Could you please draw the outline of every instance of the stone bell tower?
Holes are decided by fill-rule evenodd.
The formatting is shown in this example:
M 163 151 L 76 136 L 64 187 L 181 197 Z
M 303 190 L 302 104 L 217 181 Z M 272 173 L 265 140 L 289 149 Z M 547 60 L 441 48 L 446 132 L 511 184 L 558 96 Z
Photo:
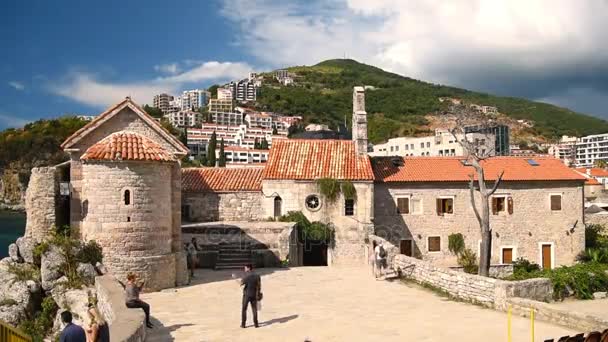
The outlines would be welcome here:
M 367 134 L 367 114 L 365 110 L 365 92 L 364 87 L 356 86 L 353 91 L 353 106 L 352 129 L 352 139 L 355 143 L 357 155 L 367 154 L 368 139 Z

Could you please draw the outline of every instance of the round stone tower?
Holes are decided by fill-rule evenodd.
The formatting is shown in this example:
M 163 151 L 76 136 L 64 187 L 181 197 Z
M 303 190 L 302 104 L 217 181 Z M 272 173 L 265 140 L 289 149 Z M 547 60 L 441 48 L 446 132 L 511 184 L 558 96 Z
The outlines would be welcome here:
M 126 275 L 131 271 L 146 280 L 146 288 L 154 290 L 176 286 L 176 257 L 173 242 L 173 220 L 172 175 L 179 166 L 175 157 L 154 141 L 138 133 L 129 131 L 120 131 L 110 135 L 88 148 L 80 159 L 82 163 L 81 200 L 81 211 L 82 219 L 79 232 L 84 240 L 94 240 L 103 247 L 104 263 L 117 279 L 126 279 Z

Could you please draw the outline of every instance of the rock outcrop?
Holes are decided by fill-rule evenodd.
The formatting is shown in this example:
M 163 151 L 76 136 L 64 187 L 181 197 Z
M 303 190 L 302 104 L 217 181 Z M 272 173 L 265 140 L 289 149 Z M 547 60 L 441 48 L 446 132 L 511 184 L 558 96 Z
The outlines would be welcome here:
M 16 240 L 16 244 L 18 248 L 18 252 L 20 257 L 24 260 L 24 262 L 34 264 L 34 249 L 36 245 L 35 241 L 29 238 L 25 237 L 21 237 Z
M 42 288 L 46 291 L 50 291 L 55 284 L 62 275 L 60 269 L 61 265 L 65 262 L 65 258 L 61 253 L 60 248 L 54 245 L 50 245 L 49 249 L 41 255 L 41 280 Z
M 41 295 L 39 288 L 28 281 L 21 281 L 17 279 L 16 275 L 9 271 L 9 267 L 19 265 L 8 258 L 0 260 L 0 320 L 4 321 L 15 326 L 22 320 L 26 318 L 29 314 L 33 313 L 40 301 Z

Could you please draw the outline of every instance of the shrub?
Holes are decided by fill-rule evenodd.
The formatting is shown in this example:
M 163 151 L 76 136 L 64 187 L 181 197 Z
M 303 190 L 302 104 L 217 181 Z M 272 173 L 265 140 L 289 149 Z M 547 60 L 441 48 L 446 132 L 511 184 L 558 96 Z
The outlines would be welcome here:
M 464 268 L 464 272 L 472 274 L 478 274 L 477 255 L 470 249 L 465 247 L 458 256 L 458 264 Z
M 342 182 L 341 189 L 345 199 L 351 199 L 355 201 L 356 201 L 357 197 L 356 189 L 355 188 L 352 182 L 348 181 Z
M 450 234 L 448 237 L 448 247 L 449 251 L 455 255 L 459 255 L 464 251 L 465 247 L 464 237 L 461 233 L 457 233 L 455 234 Z
M 41 305 L 42 309 L 41 311 L 37 312 L 35 316 L 22 322 L 19 328 L 32 337 L 32 340 L 36 342 L 43 341 L 53 325 L 56 314 L 58 309 L 57 305 L 51 296 L 49 296 L 44 298 Z
M 13 283 L 18 282 L 22 282 L 26 281 L 31 280 L 38 282 L 40 282 L 40 270 L 36 267 L 32 265 L 28 264 L 8 264 L 8 272 L 14 275 Z
M 585 263 L 590 263 L 588 262 L 597 263 L 608 263 L 608 248 L 588 248 L 582 252 L 577 255 L 577 261 Z
M 312 240 L 330 242 L 334 241 L 334 230 L 331 224 L 326 224 L 318 221 L 310 222 L 301 211 L 290 211 L 285 215 L 279 217 L 277 221 L 286 222 L 296 222 L 298 228 L 302 235 L 302 239 L 306 239 L 310 238 Z
M 102 249 L 94 240 L 91 240 L 82 246 L 82 248 L 77 256 L 78 261 L 82 263 L 89 263 L 94 265 L 98 262 L 102 262 L 103 258 Z
M 340 193 L 340 183 L 336 179 L 330 178 L 322 178 L 317 180 L 317 185 L 321 194 L 326 198 L 329 203 L 335 202 L 338 197 Z
M 554 287 L 554 299 L 562 299 L 568 295 L 568 289 L 572 290 L 575 297 L 579 299 L 589 299 L 593 298 L 593 292 L 608 291 L 608 273 L 606 275 L 607 265 L 596 263 L 589 263 L 585 264 L 578 264 L 570 267 L 564 266 L 551 270 L 547 271 L 548 275 L 552 282 Z

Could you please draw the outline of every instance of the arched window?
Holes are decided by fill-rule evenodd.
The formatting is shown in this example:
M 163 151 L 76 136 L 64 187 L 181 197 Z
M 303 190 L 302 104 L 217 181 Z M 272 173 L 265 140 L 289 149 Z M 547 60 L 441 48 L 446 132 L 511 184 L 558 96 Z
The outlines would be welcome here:
M 131 203 L 131 191 L 129 190 L 125 190 L 124 193 L 124 204 L 126 205 L 130 205 Z
M 274 217 L 280 217 L 282 214 L 282 199 L 278 196 L 277 195 L 274 199 Z

